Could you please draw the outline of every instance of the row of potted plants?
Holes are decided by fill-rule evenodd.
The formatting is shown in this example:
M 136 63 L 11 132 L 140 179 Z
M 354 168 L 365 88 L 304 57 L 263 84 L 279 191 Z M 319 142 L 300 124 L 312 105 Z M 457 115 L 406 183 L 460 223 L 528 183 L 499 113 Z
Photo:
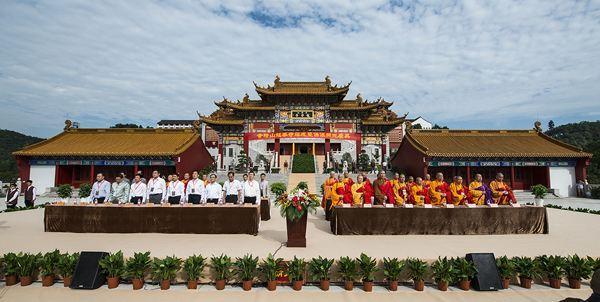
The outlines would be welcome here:
M 0 213 L 7 212 L 13 212 L 25 210 L 29 210 L 33 209 L 44 208 L 45 205 L 41 204 L 42 205 L 37 205 L 30 207 L 20 206 L 13 208 L 8 208 L 2 211 L 0 211 Z
M 376 278 L 376 273 L 381 273 L 389 291 L 396 291 L 401 280 L 412 280 L 415 291 L 423 291 L 426 280 L 430 278 L 434 280 L 439 290 L 446 291 L 449 285 L 456 284 L 461 290 L 469 290 L 471 280 L 477 272 L 473 264 L 464 258 L 439 258 L 431 264 L 416 258 L 401 260 L 397 258 L 383 258 L 381 262 L 363 253 L 357 258 L 341 257 L 337 260 L 320 256 L 309 260 L 295 257 L 288 262 L 270 255 L 261 261 L 256 257 L 250 254 L 234 259 L 226 255 L 213 256 L 208 259 L 200 255 L 192 255 L 184 260 L 174 256 L 162 258 L 150 258 L 150 252 L 136 253 L 126 260 L 121 251 L 110 254 L 101 260 L 99 264 L 106 274 L 109 288 L 117 288 L 122 278 L 131 280 L 134 291 L 143 287 L 148 275 L 160 283 L 161 290 L 168 289 L 180 271 L 186 276 L 188 289 L 196 289 L 200 279 L 204 278 L 205 268 L 209 267 L 212 271 L 212 279 L 217 290 L 223 290 L 229 280 L 241 281 L 243 289 L 247 291 L 251 290 L 255 281 L 265 282 L 269 291 L 275 290 L 281 276 L 287 276 L 294 290 L 301 290 L 307 279 L 318 282 L 322 290 L 329 289 L 334 266 L 346 290 L 352 290 L 357 280 L 362 281 L 363 291 L 371 292 Z M 560 288 L 562 278 L 567 277 L 571 288 L 580 288 L 581 279 L 588 279 L 593 271 L 600 268 L 600 259 L 596 259 L 574 255 L 568 257 L 543 255 L 534 258 L 526 257 L 509 258 L 505 256 L 497 258 L 497 265 L 504 288 L 508 288 L 512 279 L 518 276 L 520 286 L 530 289 L 533 279 L 547 279 L 551 287 Z M 68 287 L 78 259 L 78 254 L 62 254 L 56 250 L 45 254 L 7 253 L 2 258 L 1 265 L 7 285 L 17 284 L 17 275 L 23 287 L 32 283 L 34 274 L 39 271 L 44 286 L 52 286 L 57 276 L 61 276 Z
M 600 210 L 595 210 L 584 208 L 580 208 L 564 207 L 559 205 L 547 204 L 546 203 L 545 207 L 565 210 L 578 212 L 587 213 L 600 215 Z

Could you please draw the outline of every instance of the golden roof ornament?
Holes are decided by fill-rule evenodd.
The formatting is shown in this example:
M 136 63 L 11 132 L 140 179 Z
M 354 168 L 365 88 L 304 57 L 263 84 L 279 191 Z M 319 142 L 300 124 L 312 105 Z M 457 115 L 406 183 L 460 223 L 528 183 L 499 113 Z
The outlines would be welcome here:
M 274 85 L 275 87 L 279 87 L 281 83 L 279 75 L 277 75 L 275 76 Z
M 248 103 L 249 101 L 249 95 L 246 93 L 244 96 L 243 100 L 241 101 L 244 103 Z
M 327 75 L 325 78 L 325 84 L 328 86 L 326 87 L 331 87 L 331 80 L 329 76 Z
M 408 121 L 407 122 L 406 120 L 405 125 L 406 132 L 411 133 L 413 129 L 413 127 L 412 122 Z
M 540 121 L 536 121 L 534 124 L 534 130 L 537 132 L 542 132 L 541 122 Z
M 358 93 L 356 97 L 356 101 L 358 102 L 359 106 L 362 106 L 363 102 L 363 99 L 360 93 Z
M 72 129 L 72 121 L 67 119 L 64 123 L 65 123 L 64 131 L 70 131 L 68 130 Z
M 193 123 L 193 129 L 198 132 L 199 132 L 201 124 L 201 121 L 199 120 L 195 120 Z

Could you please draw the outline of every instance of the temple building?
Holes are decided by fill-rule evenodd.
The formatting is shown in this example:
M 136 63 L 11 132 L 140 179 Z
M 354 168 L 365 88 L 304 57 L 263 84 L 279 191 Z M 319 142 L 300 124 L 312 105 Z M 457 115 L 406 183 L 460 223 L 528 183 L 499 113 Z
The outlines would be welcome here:
M 219 133 L 217 163 L 219 169 L 227 169 L 236 164 L 237 156 L 243 151 L 253 161 L 266 160 L 274 167 L 281 167 L 290 162 L 294 154 L 313 154 L 319 171 L 324 163 L 329 166 L 333 161 L 340 162 L 343 155 L 348 152 L 354 161 L 363 150 L 379 163 L 390 156 L 388 132 L 402 124 L 406 116 L 399 116 L 388 108 L 394 103 L 380 99 L 371 102 L 364 100 L 359 94 L 353 99 L 345 99 L 350 87 L 350 83 L 340 86 L 332 84 L 328 76 L 321 82 L 283 82 L 277 75 L 273 85 L 261 86 L 254 84 L 260 99 L 252 101 L 246 93 L 241 101 L 231 101 L 226 98 L 215 103 L 218 109 L 208 116 L 199 116 L 202 122 Z
M 63 132 L 39 143 L 28 146 L 21 150 L 13 153 L 16 158 L 19 171 L 19 176 L 22 180 L 31 179 L 40 192 L 64 184 L 70 184 L 76 187 L 83 183 L 93 183 L 96 173 L 103 173 L 110 182 L 120 173 L 125 173 L 129 179 L 138 171 L 142 171 L 145 177 L 149 177 L 154 169 L 165 175 L 176 172 L 180 174 L 204 168 L 212 164 L 213 160 L 200 137 L 200 123 L 196 120 L 195 127 L 183 129 L 126 129 L 120 128 L 98 129 L 91 129 L 73 128 L 71 121 L 67 121 Z
M 556 140 L 544 134 L 538 121 L 533 130 L 423 130 L 411 129 L 410 123 L 407 127 L 406 133 L 398 150 L 392 160 L 392 166 L 396 170 L 409 175 L 420 176 L 430 174 L 433 178 L 436 172 L 443 172 L 447 181 L 451 181 L 453 176 L 460 175 L 469 183 L 476 173 L 482 175 L 485 182 L 492 181 L 498 172 L 504 173 L 505 181 L 515 190 L 529 190 L 531 186 L 538 184 L 554 189 L 555 194 L 562 196 L 575 196 L 575 181 L 585 179 L 592 155 L 578 148 Z

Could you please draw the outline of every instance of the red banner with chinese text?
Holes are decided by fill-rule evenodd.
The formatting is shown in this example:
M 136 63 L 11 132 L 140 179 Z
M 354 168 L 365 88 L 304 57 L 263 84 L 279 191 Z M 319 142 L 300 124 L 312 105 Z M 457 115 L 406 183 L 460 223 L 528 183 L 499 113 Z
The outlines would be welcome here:
M 354 140 L 358 140 L 362 137 L 357 133 L 346 133 L 320 132 L 257 132 L 253 133 L 244 133 L 244 140 L 264 140 L 273 139 L 296 138 L 306 138 L 329 139 Z

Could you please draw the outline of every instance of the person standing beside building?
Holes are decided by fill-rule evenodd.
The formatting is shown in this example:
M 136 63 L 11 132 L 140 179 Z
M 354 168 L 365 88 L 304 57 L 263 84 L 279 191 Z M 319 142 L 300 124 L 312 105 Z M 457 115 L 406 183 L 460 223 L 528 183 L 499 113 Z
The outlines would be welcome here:
M 269 184 L 266 178 L 266 174 L 264 173 L 263 172 L 260 176 L 261 181 L 260 182 L 260 186 L 261 198 L 265 199 L 269 199 Z
M 217 204 L 221 202 L 221 199 L 223 195 L 223 191 L 222 186 L 218 183 L 216 182 L 217 176 L 213 172 L 210 176 L 209 181 L 205 188 L 205 193 L 203 197 L 203 202 L 208 203 Z
M 166 188 L 166 184 L 164 179 L 160 177 L 159 171 L 153 171 L 152 176 L 147 185 L 148 201 L 154 204 L 160 204 L 165 198 Z
M 130 187 L 128 183 L 123 179 L 122 174 L 115 177 L 115 181 L 112 185 L 111 193 L 108 198 L 108 201 L 115 204 L 126 204 L 129 200 L 129 195 Z
M 37 196 L 37 192 L 36 189 L 32 184 L 32 180 L 27 180 L 26 183 L 26 187 L 24 194 L 25 207 L 34 207 Z
M 136 204 L 141 204 L 145 203 L 145 201 L 147 194 L 147 186 L 142 180 L 142 178 L 140 174 L 136 174 L 134 178 L 133 182 L 130 187 L 130 202 Z
M 202 200 L 204 194 L 205 196 L 205 186 L 203 181 L 199 179 L 199 174 L 196 170 L 192 174 L 192 179 L 188 181 L 186 189 L 186 200 L 190 203 L 195 204 L 199 204 Z
M 248 172 L 248 178 L 243 184 L 244 199 L 244 203 L 257 204 L 257 199 L 261 196 L 261 192 L 259 183 L 254 179 L 256 173 L 252 172 Z
M 234 178 L 235 176 L 234 172 L 230 171 L 228 174 L 228 180 L 224 182 L 223 189 L 223 199 L 225 203 L 241 203 L 242 189 L 243 191 L 242 184 L 238 180 Z
M 19 192 L 17 188 L 16 184 L 10 184 L 9 189 L 7 192 L 6 197 L 6 205 L 7 209 L 12 209 L 16 208 L 18 201 Z
M 109 182 L 104 179 L 104 175 L 102 173 L 98 173 L 96 178 L 96 182 L 92 185 L 92 192 L 91 190 L 92 201 L 95 203 L 104 203 L 107 197 L 109 197 L 111 190 L 111 186 L 110 182 Z
M 183 204 L 185 200 L 185 187 L 183 183 L 184 182 L 179 181 L 179 175 L 176 173 L 172 175 L 172 179 L 167 188 L 167 200 L 169 204 Z

